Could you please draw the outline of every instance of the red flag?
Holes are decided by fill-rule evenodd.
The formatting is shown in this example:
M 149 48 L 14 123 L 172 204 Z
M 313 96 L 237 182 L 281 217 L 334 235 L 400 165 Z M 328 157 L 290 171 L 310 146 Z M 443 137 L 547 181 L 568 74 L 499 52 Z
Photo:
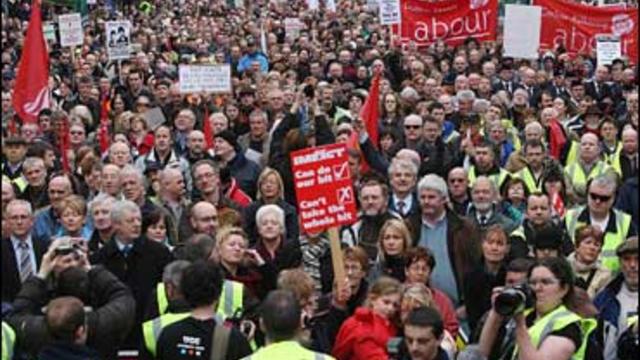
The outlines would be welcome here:
M 359 115 L 362 120 L 363 121 L 368 134 L 374 146 L 378 147 L 378 131 L 379 109 L 379 93 L 380 75 L 376 74 L 373 78 L 366 101 L 360 111 Z
M 108 149 L 110 145 L 109 122 L 108 114 L 109 112 L 109 100 L 105 98 L 102 102 L 100 118 L 100 127 L 98 131 L 99 142 L 100 150 L 101 154 L 104 154 Z
M 213 132 L 209 118 L 209 112 L 208 105 L 206 102 L 204 105 L 204 110 L 203 131 L 205 139 L 205 150 L 208 150 L 213 148 Z
M 70 139 L 68 119 L 64 119 L 62 127 L 58 134 L 58 142 L 60 149 L 62 166 L 65 173 L 69 173 L 71 170 L 70 164 L 68 156 L 68 151 L 70 148 Z
M 549 122 L 549 153 L 552 158 L 559 160 L 561 153 L 561 151 L 567 141 L 567 139 L 560 123 L 555 119 L 551 119 Z
M 43 34 L 40 4 L 40 0 L 34 0 L 32 6 L 31 15 L 27 30 L 17 74 L 12 103 L 16 112 L 25 123 L 32 122 L 37 122 L 37 116 L 40 110 L 50 106 L 50 102 L 48 85 L 49 69 L 49 58 Z
M 552 202 L 553 208 L 555 212 L 559 217 L 563 217 L 565 212 L 564 202 L 561 196 L 557 192 L 552 195 Z

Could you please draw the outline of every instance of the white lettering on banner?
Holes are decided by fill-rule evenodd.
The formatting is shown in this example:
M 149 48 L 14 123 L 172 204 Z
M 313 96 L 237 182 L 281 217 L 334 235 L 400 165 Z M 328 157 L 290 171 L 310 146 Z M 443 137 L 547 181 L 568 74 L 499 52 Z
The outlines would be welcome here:
M 300 208 L 303 210 L 311 209 L 315 207 L 322 206 L 327 204 L 327 201 L 325 197 L 321 197 L 313 201 L 302 201 L 300 204 Z
M 294 159 L 294 165 L 303 165 L 308 163 L 337 158 L 343 156 L 344 148 L 340 148 L 327 151 L 321 150 L 304 156 L 298 157 Z
M 438 21 L 435 17 L 431 19 L 431 23 L 429 24 L 420 21 L 416 22 L 416 27 L 414 36 L 417 41 L 422 42 L 433 42 L 439 39 L 446 39 L 450 40 L 465 39 L 468 37 L 467 33 L 471 32 L 478 37 L 485 36 L 490 33 L 489 24 L 489 16 L 492 12 L 489 10 L 474 13 L 472 17 L 456 18 L 449 23 Z

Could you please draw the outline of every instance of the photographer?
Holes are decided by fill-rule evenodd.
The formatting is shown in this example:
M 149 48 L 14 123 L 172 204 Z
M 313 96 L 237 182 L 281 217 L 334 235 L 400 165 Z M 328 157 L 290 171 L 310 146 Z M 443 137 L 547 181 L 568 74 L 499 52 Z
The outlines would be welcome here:
M 567 309 L 566 305 L 572 301 L 574 280 L 571 267 L 564 258 L 546 258 L 538 262 L 530 271 L 528 275 L 528 283 L 535 296 L 534 309 L 524 309 L 526 300 L 529 296 L 523 287 L 517 289 L 511 288 L 494 295 L 492 301 L 493 307 L 490 311 L 480 337 L 480 347 L 483 354 L 488 356 L 499 331 L 499 327 L 504 317 L 513 316 L 515 320 L 516 344 L 515 352 L 516 358 L 521 360 L 540 359 L 566 360 L 571 359 L 584 359 L 588 335 L 596 326 L 595 321 L 582 318 L 573 312 Z
M 85 250 L 68 238 L 61 238 L 54 241 L 43 257 L 41 266 L 37 276 L 30 277 L 23 285 L 14 302 L 14 310 L 7 321 L 15 330 L 20 350 L 30 354 L 36 354 L 45 346 L 52 342 L 52 336 L 47 326 L 45 317 L 41 309 L 48 304 L 51 299 L 62 296 L 76 296 L 86 305 L 93 309 L 86 315 L 87 333 L 87 346 L 96 349 L 103 358 L 112 358 L 125 335 L 133 325 L 135 302 L 129 289 L 112 274 L 101 266 L 89 266 Z

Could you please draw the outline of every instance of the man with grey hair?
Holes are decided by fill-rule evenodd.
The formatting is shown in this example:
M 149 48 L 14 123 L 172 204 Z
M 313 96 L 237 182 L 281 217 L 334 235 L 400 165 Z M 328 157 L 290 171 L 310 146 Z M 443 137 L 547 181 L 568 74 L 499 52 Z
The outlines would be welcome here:
M 255 109 L 249 115 L 249 133 L 242 135 L 238 138 L 238 143 L 242 149 L 246 158 L 253 161 L 263 167 L 266 163 L 266 155 L 268 154 L 269 146 L 269 119 L 267 113 L 259 109 Z
M 127 164 L 131 164 L 132 162 L 131 150 L 128 144 L 124 142 L 120 141 L 115 141 L 109 148 L 108 155 L 109 163 L 113 164 L 121 168 Z
M 595 178 L 589 183 L 588 190 L 588 202 L 586 207 L 578 207 L 567 211 L 564 220 L 568 232 L 575 243 L 575 235 L 577 227 L 585 224 L 594 226 L 598 228 L 603 232 L 604 236 L 601 255 L 603 265 L 613 271 L 618 271 L 620 266 L 614 250 L 626 239 L 629 237 L 637 235 L 637 229 L 630 216 L 622 211 L 613 208 L 617 186 L 617 180 L 614 176 L 606 174 Z
M 121 200 L 114 203 L 111 212 L 112 225 L 114 229 L 114 235 L 96 254 L 93 263 L 102 265 L 117 277 L 130 288 L 136 301 L 136 323 L 128 335 L 121 349 L 137 349 L 142 340 L 141 326 L 145 308 L 149 303 L 151 295 L 157 283 L 161 282 L 164 267 L 172 260 L 171 252 L 162 244 L 148 239 L 142 234 L 142 217 L 140 209 L 136 203 L 128 200 Z
M 467 212 L 467 218 L 474 222 L 480 230 L 484 230 L 493 225 L 499 225 L 504 229 L 506 234 L 510 234 L 516 229 L 518 225 L 510 219 L 501 213 L 501 212 L 496 206 L 498 195 L 498 191 L 492 180 L 485 176 L 479 176 L 471 189 L 471 194 L 472 202 Z
M 27 157 L 24 161 L 22 167 L 23 171 L 23 175 L 27 181 L 27 185 L 18 196 L 18 198 L 26 200 L 31 203 L 35 210 L 45 207 L 48 203 L 48 199 L 46 195 L 46 190 L 47 180 L 46 182 L 47 172 L 46 167 L 43 159 L 38 157 Z
M 7 234 L 3 233 L 1 258 L 2 262 L 2 302 L 12 302 L 20 290 L 22 284 L 31 276 L 37 274 L 41 261 L 43 255 L 47 248 L 47 242 L 33 234 L 33 225 L 34 221 L 33 210 L 30 203 L 24 200 L 16 199 L 9 202 L 6 208 L 6 214 L 4 214 L 3 223 L 7 221 L 10 232 Z
M 410 114 L 404 118 L 403 125 L 403 129 L 404 141 L 401 147 L 410 149 L 415 150 L 419 149 L 422 143 L 422 132 L 423 120 L 421 116 L 416 114 Z
M 145 316 L 145 320 L 154 319 L 167 313 L 177 314 L 186 312 L 190 310 L 189 304 L 185 301 L 181 286 L 182 273 L 191 263 L 191 261 L 183 260 L 174 260 L 163 268 L 162 281 L 157 284 L 155 291 L 155 295 L 146 310 Z M 152 329 L 147 329 L 149 321 L 143 323 L 143 333 Z
M 200 160 L 205 159 L 213 159 L 212 152 L 211 150 L 206 149 L 206 141 L 205 136 L 203 132 L 199 130 L 191 130 L 187 136 L 186 144 L 187 150 L 183 156 L 183 157 L 189 164 L 191 166 Z
M 462 119 L 468 117 L 472 112 L 474 103 L 476 98 L 475 93 L 471 90 L 462 90 L 457 93 L 455 98 L 457 103 L 457 111 L 453 114 L 449 120 L 453 122 L 458 129 L 461 123 L 462 123 Z
M 421 212 L 407 219 L 413 235 L 413 246 L 420 246 L 430 249 L 438 260 L 438 266 L 434 268 L 431 277 L 431 285 L 446 293 L 459 310 L 461 315 L 463 314 L 462 303 L 463 276 L 477 265 L 480 257 L 479 239 L 478 232 L 474 225 L 467 220 L 462 218 L 446 206 L 449 200 L 447 184 L 443 178 L 434 174 L 430 174 L 423 177 L 418 184 L 418 196 L 421 208 Z
M 411 161 L 404 159 L 397 159 L 393 158 L 388 170 L 389 180 L 391 187 L 391 195 L 389 198 L 389 209 L 398 213 L 402 218 L 406 218 L 414 214 L 419 213 L 419 205 L 417 197 L 415 193 L 415 188 L 417 181 L 418 167 Z

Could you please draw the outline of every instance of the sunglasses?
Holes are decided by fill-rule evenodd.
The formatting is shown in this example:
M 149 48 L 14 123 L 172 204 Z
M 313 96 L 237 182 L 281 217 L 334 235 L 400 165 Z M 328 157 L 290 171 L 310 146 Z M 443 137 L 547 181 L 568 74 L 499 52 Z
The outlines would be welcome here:
M 422 127 L 419 125 L 405 125 L 404 128 L 407 129 L 419 129 Z
M 596 201 L 605 202 L 609 201 L 612 197 L 613 196 L 601 195 L 593 193 L 590 193 L 589 196 L 590 196 L 592 200 Z

